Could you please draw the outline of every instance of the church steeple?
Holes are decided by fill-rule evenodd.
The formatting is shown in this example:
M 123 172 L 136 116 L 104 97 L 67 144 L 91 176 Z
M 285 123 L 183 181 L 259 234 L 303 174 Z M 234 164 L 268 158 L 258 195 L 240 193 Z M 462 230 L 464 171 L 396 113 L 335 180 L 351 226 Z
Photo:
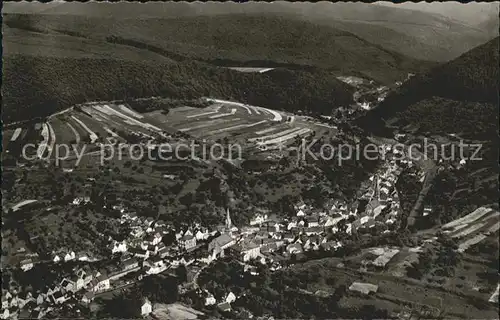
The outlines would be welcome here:
M 226 220 L 225 222 L 227 230 L 230 231 L 232 227 L 232 222 L 229 211 L 229 208 L 227 208 L 226 211 Z

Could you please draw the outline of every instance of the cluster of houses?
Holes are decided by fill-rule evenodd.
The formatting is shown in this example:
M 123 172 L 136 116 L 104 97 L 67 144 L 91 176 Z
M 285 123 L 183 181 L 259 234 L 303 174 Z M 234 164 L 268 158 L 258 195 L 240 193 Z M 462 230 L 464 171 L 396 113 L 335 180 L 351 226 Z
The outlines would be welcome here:
M 131 231 L 124 239 L 116 240 L 109 236 L 109 257 L 119 257 L 119 263 L 97 270 L 93 266 L 97 260 L 88 254 L 69 251 L 56 254 L 53 258 L 54 262 L 78 261 L 77 265 L 85 265 L 74 268 L 73 273 L 64 277 L 57 283 L 47 284 L 47 288 L 38 292 L 13 292 L 3 291 L 2 296 L 2 319 L 17 317 L 22 313 L 29 318 L 40 318 L 60 305 L 70 302 L 87 305 L 98 295 L 109 290 L 113 290 L 148 275 L 161 273 L 173 266 L 181 264 L 190 265 L 183 257 L 192 258 L 191 252 L 200 251 L 207 255 L 199 260 L 208 264 L 221 257 L 231 255 L 245 264 L 245 271 L 256 273 L 252 261 L 268 264 L 273 271 L 283 267 L 283 262 L 308 251 L 334 251 L 343 246 L 333 234 L 340 233 L 351 234 L 363 228 L 369 228 L 378 224 L 390 225 L 394 224 L 399 213 L 399 200 L 394 186 L 402 167 L 391 160 L 379 171 L 370 178 L 371 183 L 362 196 L 352 203 L 339 200 L 331 200 L 327 210 L 319 210 L 300 202 L 295 207 L 295 217 L 284 219 L 273 217 L 264 212 L 257 213 L 251 220 L 249 225 L 239 229 L 233 226 L 228 210 L 225 226 L 218 230 L 209 230 L 199 225 L 180 231 L 162 221 L 147 217 L 141 217 L 122 208 L 117 208 L 121 213 L 120 223 L 128 226 Z M 217 302 L 209 292 L 202 292 L 207 305 L 217 304 L 220 310 L 228 311 L 236 297 L 231 293 L 222 301 Z M 25 272 L 35 267 L 32 259 L 24 259 L 19 266 Z M 145 300 L 141 308 L 141 314 L 145 315 L 151 312 L 151 303 Z M 171 244 L 166 245 L 164 237 L 175 237 Z
M 120 221 L 123 224 L 127 223 L 132 231 L 128 238 L 118 241 L 109 236 L 109 257 L 119 257 L 119 263 L 111 262 L 102 267 L 102 259 L 94 259 L 88 254 L 76 254 L 71 250 L 61 250 L 57 254 L 53 254 L 53 262 L 58 263 L 72 262 L 79 267 L 75 267 L 71 274 L 67 274 L 54 283 L 47 283 L 45 289 L 37 292 L 19 289 L 19 293 L 14 289 L 2 292 L 2 318 L 40 318 L 64 304 L 75 305 L 87 305 L 99 294 L 128 284 L 142 277 L 163 272 L 171 266 L 187 262 L 183 259 L 176 259 L 184 253 L 194 250 L 199 242 L 205 241 L 216 233 L 211 233 L 205 228 L 198 227 L 175 233 L 176 243 L 167 247 L 162 240 L 165 235 L 175 231 L 160 219 L 156 221 L 151 218 L 139 217 L 134 213 L 129 213 L 123 210 Z M 20 269 L 26 272 L 34 268 L 35 262 L 33 258 L 27 258 L 20 262 Z M 140 314 L 148 314 L 147 310 L 152 309 L 145 300 Z

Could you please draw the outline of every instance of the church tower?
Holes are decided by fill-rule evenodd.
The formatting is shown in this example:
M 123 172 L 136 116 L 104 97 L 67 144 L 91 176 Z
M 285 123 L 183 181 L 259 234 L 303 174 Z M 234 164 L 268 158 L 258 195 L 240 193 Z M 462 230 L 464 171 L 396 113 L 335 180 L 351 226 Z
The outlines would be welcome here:
M 227 208 L 226 211 L 226 219 L 225 223 L 226 225 L 226 229 L 229 231 L 231 231 L 232 226 L 232 222 L 229 211 L 229 208 Z

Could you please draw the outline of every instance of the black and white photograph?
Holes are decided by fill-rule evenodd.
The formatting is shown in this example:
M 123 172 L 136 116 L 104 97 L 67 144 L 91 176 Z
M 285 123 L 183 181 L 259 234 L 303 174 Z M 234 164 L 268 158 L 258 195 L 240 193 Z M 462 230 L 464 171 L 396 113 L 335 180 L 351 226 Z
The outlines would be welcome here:
M 58 1 L 4 1 L 2 5 L 2 150 L 1 281 L 2 291 L 0 319 L 138 319 L 161 320 L 228 319 L 280 320 L 285 319 L 499 319 L 499 66 L 499 2 L 290 2 Z

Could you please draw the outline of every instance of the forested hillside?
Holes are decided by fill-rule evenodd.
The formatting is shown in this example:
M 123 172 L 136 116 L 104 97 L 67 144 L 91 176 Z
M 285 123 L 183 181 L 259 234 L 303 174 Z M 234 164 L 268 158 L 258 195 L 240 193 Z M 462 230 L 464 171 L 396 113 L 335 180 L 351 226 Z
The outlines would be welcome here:
M 498 124 L 498 102 L 499 72 L 498 67 L 499 59 L 499 37 L 491 41 L 468 52 L 456 59 L 433 69 L 430 72 L 413 77 L 385 99 L 379 106 L 367 115 L 364 119 L 368 126 L 374 123 L 373 119 L 380 118 L 393 121 L 404 118 L 404 123 L 424 127 L 431 132 L 440 132 L 455 133 L 467 130 L 470 136 L 481 136 L 495 132 Z M 463 121 L 468 121 L 471 125 L 466 125 Z M 446 119 L 447 125 L 442 124 Z
M 76 40 L 107 42 L 149 50 L 175 60 L 184 59 L 192 59 L 217 64 L 217 60 L 228 60 L 237 65 L 252 61 L 262 61 L 277 64 L 289 64 L 326 68 L 342 75 L 357 75 L 386 83 L 393 83 L 406 77 L 407 73 L 424 71 L 435 64 L 417 60 L 387 49 L 349 32 L 327 26 L 285 17 L 269 15 L 226 15 L 171 18 L 123 19 L 117 15 L 107 18 L 84 17 L 80 16 L 36 15 L 6 14 L 3 21 L 9 28 L 39 33 L 72 35 Z M 8 49 L 12 46 L 19 46 L 24 43 L 21 38 L 14 42 L 7 35 L 4 46 Z M 56 39 L 56 44 L 60 44 L 64 39 Z
M 10 122 L 45 116 L 78 103 L 100 100 L 119 100 L 138 97 L 161 96 L 173 98 L 194 98 L 205 96 L 233 99 L 276 109 L 296 110 L 300 109 L 329 114 L 335 107 L 349 105 L 352 101 L 352 88 L 340 81 L 330 72 L 319 70 L 308 71 L 279 69 L 263 74 L 243 73 L 196 62 L 190 62 L 175 64 L 152 64 L 108 59 L 74 58 L 56 58 L 14 55 L 4 58 L 3 87 L 3 121 Z
M 243 14 L 256 16 L 271 15 L 285 17 L 290 20 L 305 21 L 325 27 L 332 27 L 347 31 L 363 39 L 387 49 L 418 59 L 437 61 L 448 61 L 498 35 L 498 13 L 491 12 L 492 20 L 484 23 L 470 24 L 466 22 L 471 19 L 453 19 L 451 15 L 443 15 L 425 11 L 425 5 L 416 4 L 412 11 L 400 6 L 390 6 L 379 4 L 328 2 L 308 3 L 277 1 L 271 3 L 263 2 L 229 3 L 208 2 L 204 3 L 172 2 L 123 3 L 118 7 L 106 2 L 84 3 L 70 2 L 32 5 L 28 6 L 22 3 L 8 3 L 4 8 L 4 13 L 34 13 L 48 17 L 52 16 L 62 16 L 75 21 L 83 17 L 91 21 L 96 18 L 107 19 L 112 16 L 124 20 L 177 18 L 189 20 L 194 18 L 211 19 L 214 25 L 218 24 L 221 15 L 239 15 Z M 63 18 L 58 28 L 64 28 Z M 111 27 L 101 30 L 106 31 L 115 29 Z M 120 26 L 119 30 L 129 30 Z M 253 33 L 247 33 L 251 37 Z

